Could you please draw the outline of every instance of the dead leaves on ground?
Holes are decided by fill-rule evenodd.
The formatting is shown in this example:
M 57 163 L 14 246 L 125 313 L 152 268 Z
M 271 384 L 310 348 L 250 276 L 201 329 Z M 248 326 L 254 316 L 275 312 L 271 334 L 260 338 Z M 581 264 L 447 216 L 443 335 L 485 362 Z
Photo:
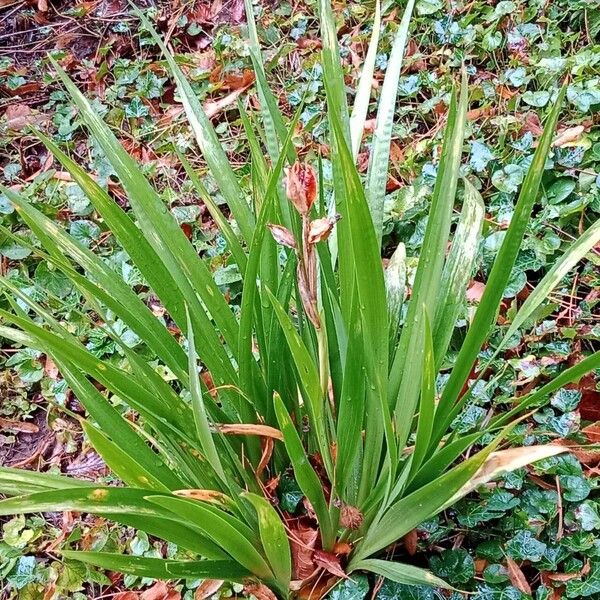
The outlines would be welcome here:
M 157 582 L 150 588 L 142 592 L 136 592 L 130 591 L 118 593 L 112 597 L 116 600 L 181 600 L 181 594 L 177 591 L 168 587 L 166 583 L 162 582 Z

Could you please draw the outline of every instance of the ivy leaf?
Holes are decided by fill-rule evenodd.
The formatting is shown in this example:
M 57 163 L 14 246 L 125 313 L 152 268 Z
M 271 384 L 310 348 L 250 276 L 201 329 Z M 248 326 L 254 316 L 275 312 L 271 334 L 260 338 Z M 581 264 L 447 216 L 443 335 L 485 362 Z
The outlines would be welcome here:
M 40 262 L 35 271 L 35 280 L 38 285 L 53 295 L 59 298 L 65 298 L 73 289 L 73 285 L 67 276 L 60 271 L 54 269 L 49 267 L 48 263 L 44 262 Z
M 442 9 L 444 5 L 443 0 L 419 0 L 416 5 L 417 13 L 420 15 L 428 15 L 433 14 L 437 12 Z
M 475 574 L 475 567 L 473 557 L 464 549 L 460 548 L 455 550 L 446 550 L 442 552 L 440 556 L 435 556 L 430 559 L 430 567 L 435 574 L 453 584 L 464 584 L 471 580 Z
M 598 504 L 589 500 L 586 500 L 577 506 L 573 511 L 576 520 L 580 523 L 581 527 L 584 531 L 590 531 L 600 528 L 600 516 L 598 508 Z
M 514 164 L 509 164 L 494 173 L 492 177 L 492 183 L 499 191 L 507 193 L 513 193 L 517 191 L 524 178 L 524 172 L 521 166 Z
M 18 590 L 23 588 L 30 583 L 34 582 L 36 579 L 35 571 L 36 567 L 36 560 L 34 556 L 22 556 L 7 577 L 6 581 Z
M 411 586 L 390 581 L 386 579 L 377 596 L 377 600 L 444 600 L 445 597 L 438 589 L 427 586 Z
M 346 579 L 340 582 L 331 592 L 328 596 L 328 600 L 363 600 L 369 591 L 369 583 L 367 577 L 363 575 L 359 575 L 357 576 L 353 576 L 352 579 Z
M 560 483 L 563 494 L 563 498 L 572 502 L 578 502 L 586 499 L 591 491 L 591 485 L 587 479 L 583 476 L 568 475 L 566 476 L 560 476 Z
M 471 144 L 471 153 L 469 161 L 470 166 L 476 171 L 479 172 L 483 171 L 494 157 L 493 153 L 487 145 L 478 141 L 473 141 Z
M 510 557 L 519 561 L 528 560 L 532 562 L 538 562 L 542 559 L 547 548 L 546 544 L 536 539 L 533 535 L 531 531 L 525 530 L 519 530 L 516 534 L 508 543 L 506 547 L 507 552 Z
M 566 591 L 566 598 L 575 599 L 592 597 L 600 593 L 600 561 L 596 560 L 596 561 L 591 562 L 591 569 L 589 574 L 585 579 L 579 580 L 571 580 L 567 582 Z
M 541 90 L 542 91 L 526 91 L 522 96 L 522 100 L 527 104 L 531 106 L 538 107 L 543 107 L 547 105 L 549 101 L 551 96 L 550 92 Z
M 99 239 L 101 231 L 97 224 L 87 220 L 78 220 L 72 222 L 70 226 L 70 235 L 87 247 L 89 247 L 91 243 Z

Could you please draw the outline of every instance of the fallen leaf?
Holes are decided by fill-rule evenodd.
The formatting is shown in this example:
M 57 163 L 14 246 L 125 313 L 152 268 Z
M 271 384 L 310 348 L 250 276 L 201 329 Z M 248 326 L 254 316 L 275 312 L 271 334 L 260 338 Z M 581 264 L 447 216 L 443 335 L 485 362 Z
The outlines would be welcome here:
M 293 570 L 293 578 L 296 580 L 302 580 L 306 579 L 312 575 L 316 569 L 313 559 L 313 555 L 315 550 L 318 537 L 318 530 L 300 521 L 290 528 L 290 537 L 292 558 Z
M 59 372 L 58 368 L 50 356 L 47 355 L 45 360 L 44 369 L 45 374 L 51 379 L 55 380 L 58 378 Z
M 223 580 L 213 579 L 206 579 L 199 585 L 195 592 L 194 596 L 194 600 L 204 600 L 208 598 L 217 592 L 222 586 L 224 582 Z
M 481 282 L 473 280 L 466 291 L 466 297 L 467 301 L 472 302 L 478 303 L 481 299 L 485 290 L 485 284 Z
M 553 146 L 561 148 L 567 146 L 572 145 L 580 139 L 586 128 L 582 125 L 577 126 L 568 128 L 559 133 L 553 142 Z
M 8 128 L 14 130 L 20 130 L 28 126 L 32 121 L 32 110 L 27 104 L 11 104 L 6 108 L 5 115 Z
M 181 596 L 179 592 L 169 588 L 164 582 L 159 581 L 150 588 L 144 591 L 140 596 L 140 600 L 180 600 Z
M 522 592 L 529 595 L 532 593 L 531 588 L 523 572 L 517 563 L 511 558 L 507 556 L 507 566 L 509 578 L 513 586 Z
M 336 555 L 320 550 L 315 551 L 313 556 L 315 564 L 321 567 L 336 577 L 347 578 L 339 559 Z
M 405 548 L 407 552 L 410 556 L 415 556 L 417 549 L 418 536 L 417 529 L 415 528 L 405 535 L 402 539 Z
M 244 587 L 244 591 L 249 595 L 253 595 L 257 600 L 277 600 L 276 596 L 268 587 L 261 583 L 251 582 L 247 582 Z
M 33 423 L 26 422 L 7 419 L 0 417 L 0 429 L 4 429 L 16 432 L 27 433 L 36 433 L 39 431 L 39 427 Z

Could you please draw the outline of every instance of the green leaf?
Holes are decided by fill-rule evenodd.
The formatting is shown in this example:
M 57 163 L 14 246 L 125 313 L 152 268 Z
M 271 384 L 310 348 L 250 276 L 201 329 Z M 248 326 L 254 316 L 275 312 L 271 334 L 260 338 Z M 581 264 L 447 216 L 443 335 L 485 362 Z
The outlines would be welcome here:
M 260 553 L 252 531 L 240 521 L 221 510 L 210 507 L 202 502 L 175 497 L 151 495 L 145 498 L 151 503 L 164 508 L 176 515 L 180 519 L 184 519 L 200 530 L 210 539 L 219 546 L 236 561 L 258 577 L 269 581 L 274 577 L 269 567 Z
M 435 586 L 447 589 L 454 589 L 443 580 L 424 569 L 406 564 L 376 559 L 366 559 L 356 563 L 352 571 L 363 570 L 371 572 L 397 583 L 412 585 L 422 585 Z
M 204 453 L 212 468 L 223 482 L 226 478 L 220 458 L 215 445 L 205 407 L 203 395 L 200 385 L 198 371 L 197 358 L 195 348 L 194 332 L 192 322 L 188 311 L 187 320 L 188 356 L 190 389 L 195 426 Z
M 161 559 L 101 552 L 62 551 L 64 557 L 84 562 L 106 570 L 112 570 L 127 573 L 141 577 L 147 577 L 161 580 L 184 579 L 226 579 L 232 581 L 241 581 L 251 573 L 232 560 L 217 560 L 185 561 Z
M 432 556 L 430 563 L 431 567 L 434 573 L 454 584 L 464 584 L 470 581 L 475 575 L 475 567 L 473 557 L 463 548 L 444 550 L 439 556 Z
M 56 62 L 52 64 L 79 111 L 82 118 L 102 148 L 126 191 L 133 210 L 146 240 L 150 243 L 171 274 L 198 324 L 195 330 L 201 335 L 203 355 L 209 347 L 218 359 L 211 369 L 215 381 L 219 379 L 218 385 L 236 383 L 236 377 L 228 356 L 203 306 L 205 305 L 233 352 L 237 353 L 238 335 L 238 324 L 229 306 L 220 292 L 205 262 L 199 259 L 195 250 L 160 197 L 144 176 L 138 164 L 125 150 L 91 105 Z
M 436 359 L 436 366 L 438 370 L 446 354 L 455 325 L 477 257 L 479 244 L 485 211 L 484 203 L 478 191 L 465 179 L 464 182 L 465 192 L 461 214 L 453 239 L 452 246 L 444 267 L 434 325 L 434 341 L 433 346 Z
M 288 589 L 292 574 L 290 547 L 286 531 L 281 518 L 270 503 L 264 498 L 246 491 L 242 496 L 250 501 L 256 510 L 258 517 L 260 536 L 266 557 L 269 562 L 276 579 L 284 590 Z
M 132 5 L 133 10 L 162 52 L 167 62 L 172 75 L 175 80 L 181 101 L 188 119 L 196 138 L 198 145 L 223 196 L 234 215 L 246 242 L 249 242 L 252 238 L 255 221 L 227 156 L 217 137 L 213 127 L 192 87 L 183 74 L 176 61 L 152 25 L 144 15 L 136 6 Z
M 470 373 L 482 344 L 486 338 L 495 318 L 497 309 L 511 274 L 540 185 L 548 153 L 566 88 L 564 86 L 545 125 L 544 131 L 534 155 L 533 161 L 525 178 L 510 224 L 495 260 L 479 305 L 448 380 L 444 388 L 436 414 L 437 426 L 433 441 L 437 442 L 464 404 L 465 398 L 457 402 L 460 392 Z
M 408 31 L 415 0 L 408 0 L 405 7 L 401 22 L 395 35 L 385 74 L 380 96 L 369 166 L 367 175 L 366 194 L 378 242 L 380 246 L 383 232 L 383 221 L 384 203 L 388 174 L 391 139 L 398 91 L 398 82 L 402 68 L 402 64 L 408 39 Z
M 318 477 L 310 463 L 304 449 L 300 438 L 280 397 L 276 395 L 273 400 L 276 414 L 280 429 L 284 437 L 284 443 L 293 467 L 296 481 L 310 502 L 317 516 L 321 532 L 323 548 L 327 551 L 331 549 L 335 540 L 335 532 L 332 525 L 328 507 L 325 498 L 322 485 Z
M 140 529 L 174 543 L 209 558 L 223 558 L 223 552 L 212 542 L 202 535 L 199 529 L 178 516 L 149 503 L 146 499 L 149 490 L 86 485 L 75 487 L 43 491 L 0 501 L 0 515 L 9 515 L 42 512 L 57 512 L 70 511 L 83 512 L 106 516 L 119 523 Z
M 381 11 L 380 0 L 375 0 L 375 12 L 373 20 L 371 37 L 366 55 L 364 61 L 356 91 L 352 113 L 350 117 L 350 128 L 352 155 L 354 160 L 356 161 L 360 147 L 369 106 L 378 45 L 381 26 Z
M 416 355 L 415 346 L 418 342 L 418 330 L 423 327 L 419 317 L 422 313 L 421 307 L 426 306 L 427 314 L 434 315 L 441 284 L 441 278 L 455 197 L 462 151 L 467 108 L 467 85 L 466 76 L 463 72 L 460 99 L 457 107 L 455 94 L 452 94 L 444 143 L 425 234 L 406 318 L 390 374 L 389 396 L 391 402 L 395 403 L 395 415 L 399 448 L 403 448 L 408 438 L 418 398 L 419 386 L 414 384 L 421 379 L 421 361 L 411 359 Z
M 81 422 L 84 431 L 95 449 L 112 471 L 127 484 L 136 487 L 152 489 L 156 491 L 169 491 L 169 488 L 149 471 L 144 468 L 134 459 L 132 455 L 122 448 L 122 439 L 119 445 L 115 443 L 90 423 L 86 421 Z

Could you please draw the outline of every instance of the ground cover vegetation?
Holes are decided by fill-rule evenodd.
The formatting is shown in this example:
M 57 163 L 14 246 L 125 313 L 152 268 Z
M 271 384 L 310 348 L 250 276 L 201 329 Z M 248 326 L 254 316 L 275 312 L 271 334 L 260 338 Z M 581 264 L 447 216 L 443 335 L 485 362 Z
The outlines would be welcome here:
M 4 356 L 0 488 L 4 493 L 1 573 L 6 597 L 203 597 L 238 594 L 347 598 L 462 598 L 464 589 L 477 598 L 581 598 L 600 594 L 596 454 L 590 444 L 597 443 L 599 142 L 595 128 L 600 97 L 596 47 L 600 10 L 591 3 L 445 3 L 427 0 L 405 5 L 243 4 L 133 8 L 112 3 L 58 10 L 45 4 L 8 6 L 3 25 L 17 42 L 2 60 L 3 117 L 2 262 Z

